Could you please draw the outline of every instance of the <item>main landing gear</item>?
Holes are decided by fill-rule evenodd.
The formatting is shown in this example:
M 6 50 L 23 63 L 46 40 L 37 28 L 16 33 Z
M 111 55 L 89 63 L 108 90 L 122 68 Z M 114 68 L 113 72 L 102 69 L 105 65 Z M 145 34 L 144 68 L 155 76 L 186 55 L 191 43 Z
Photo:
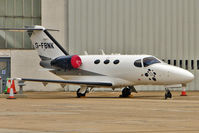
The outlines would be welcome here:
M 85 97 L 87 92 L 88 92 L 88 87 L 84 86 L 80 88 L 79 88 L 76 93 L 78 98 Z
M 127 86 L 129 87 L 125 87 L 122 91 L 122 95 L 119 96 L 122 97 L 129 97 L 131 94 L 131 92 L 136 92 L 137 94 L 136 88 L 135 90 L 134 86 Z
M 168 98 L 172 98 L 172 95 L 169 89 L 167 88 L 165 88 L 165 100 Z

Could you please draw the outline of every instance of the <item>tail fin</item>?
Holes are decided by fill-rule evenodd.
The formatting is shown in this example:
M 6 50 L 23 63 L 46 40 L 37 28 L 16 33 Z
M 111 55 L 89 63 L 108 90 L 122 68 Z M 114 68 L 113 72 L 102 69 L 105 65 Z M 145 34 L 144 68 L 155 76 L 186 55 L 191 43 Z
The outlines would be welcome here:
M 37 49 L 39 55 L 42 61 L 43 60 L 51 60 L 56 58 L 60 56 L 69 55 L 65 50 L 52 36 L 48 31 L 48 30 L 55 31 L 57 30 L 47 29 L 43 28 L 45 27 L 40 26 L 36 26 L 30 27 L 31 26 L 27 26 L 24 28 L 0 28 L 0 30 L 20 31 L 27 31 L 30 38 L 35 49 Z

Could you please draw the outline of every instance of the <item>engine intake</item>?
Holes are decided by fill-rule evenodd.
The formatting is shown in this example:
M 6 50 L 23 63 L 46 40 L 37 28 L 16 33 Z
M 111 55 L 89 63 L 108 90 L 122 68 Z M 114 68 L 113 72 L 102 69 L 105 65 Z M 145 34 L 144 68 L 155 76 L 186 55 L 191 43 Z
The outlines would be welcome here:
M 71 70 L 69 69 L 74 69 L 79 68 L 82 64 L 81 58 L 77 55 L 72 55 L 74 56 L 62 56 L 55 59 L 51 61 L 51 66 L 55 67 L 56 68 L 67 69 Z

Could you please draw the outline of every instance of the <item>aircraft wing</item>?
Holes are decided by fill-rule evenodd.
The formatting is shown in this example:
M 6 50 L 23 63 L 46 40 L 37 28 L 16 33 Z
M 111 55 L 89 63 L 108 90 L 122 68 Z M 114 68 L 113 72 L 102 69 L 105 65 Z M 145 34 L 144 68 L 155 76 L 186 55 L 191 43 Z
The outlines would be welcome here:
M 79 85 L 94 86 L 105 86 L 109 87 L 107 86 L 112 86 L 112 83 L 110 82 L 102 82 L 96 81 L 98 82 L 88 81 L 84 81 L 68 80 L 55 80 L 39 79 L 24 78 L 20 78 L 20 80 L 18 77 L 18 80 L 23 81 L 28 81 L 37 82 L 41 82 L 45 84 L 50 83 L 66 84 L 71 85 Z

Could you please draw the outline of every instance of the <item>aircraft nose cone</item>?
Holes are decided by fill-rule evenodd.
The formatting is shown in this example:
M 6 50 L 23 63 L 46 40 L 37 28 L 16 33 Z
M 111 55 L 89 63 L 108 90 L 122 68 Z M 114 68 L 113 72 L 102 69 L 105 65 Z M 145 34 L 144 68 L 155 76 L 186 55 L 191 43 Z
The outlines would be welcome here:
M 194 75 L 190 72 L 184 69 L 178 67 L 170 66 L 169 68 L 170 72 L 170 76 L 169 77 L 171 81 L 172 79 L 174 83 L 175 81 L 179 83 L 185 83 L 185 84 L 190 82 L 194 79 Z
M 185 71 L 183 75 L 184 75 L 185 79 L 187 82 L 191 82 L 194 78 L 194 75 L 190 72 L 186 70 L 183 71 Z

